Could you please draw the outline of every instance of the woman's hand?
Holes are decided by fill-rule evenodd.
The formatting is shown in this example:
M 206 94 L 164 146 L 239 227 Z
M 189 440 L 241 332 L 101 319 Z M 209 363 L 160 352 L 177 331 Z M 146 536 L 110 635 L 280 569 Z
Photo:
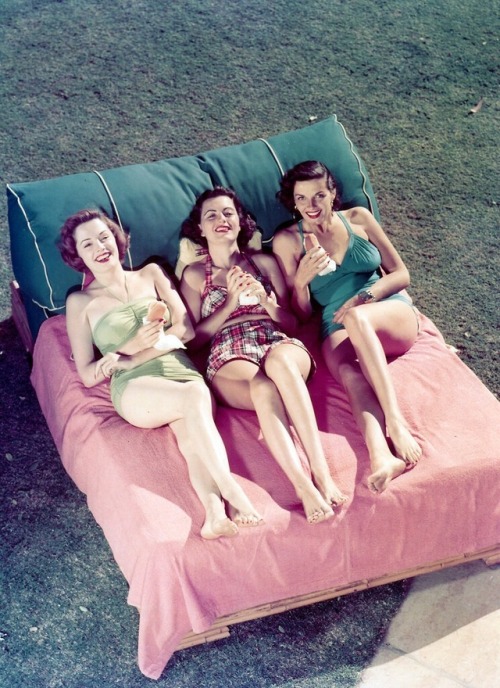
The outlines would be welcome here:
M 248 272 L 244 272 L 239 266 L 233 266 L 229 271 L 227 277 L 228 298 L 234 301 L 234 308 L 238 304 L 240 295 L 243 294 L 250 296 L 257 296 L 259 301 L 263 301 L 268 297 L 261 282 Z
M 362 300 L 361 300 L 357 294 L 356 295 L 347 300 L 334 314 L 332 321 L 338 324 L 342 324 L 345 316 L 348 310 L 352 308 L 363 304 Z
M 126 357 L 114 352 L 109 352 L 96 362 L 95 373 L 96 379 L 99 375 L 103 375 L 106 378 L 110 378 L 112 374 L 118 370 L 128 369 L 129 363 Z
M 310 284 L 310 283 L 322 270 L 326 268 L 329 263 L 329 256 L 323 247 L 319 246 L 307 251 L 301 259 L 298 265 L 295 278 L 296 284 L 302 288 Z
M 163 321 L 159 320 L 154 320 L 156 321 L 146 323 L 139 328 L 133 338 L 127 341 L 120 349 L 120 353 L 131 356 L 145 350 L 153 347 L 158 341 L 160 333 L 163 328 Z

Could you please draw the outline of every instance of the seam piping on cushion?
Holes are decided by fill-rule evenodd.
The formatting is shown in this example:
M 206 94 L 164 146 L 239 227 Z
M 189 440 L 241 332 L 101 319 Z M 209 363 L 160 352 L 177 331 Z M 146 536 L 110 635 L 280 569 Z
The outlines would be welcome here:
M 11 186 L 7 184 L 7 187 L 16 199 L 19 207 L 25 220 L 27 228 L 32 236 L 35 248 L 42 266 L 49 292 L 49 301 L 52 307 L 47 310 L 60 310 L 55 307 L 53 299 L 53 289 L 49 277 L 46 264 L 39 247 L 36 235 L 32 228 L 20 198 L 17 193 L 13 190 Z M 30 300 L 41 308 L 45 309 L 48 307 L 40 304 L 33 299 Z
M 345 138 L 348 142 L 350 146 L 351 151 L 357 162 L 358 166 L 359 172 L 363 180 L 362 190 L 367 200 L 369 207 L 370 212 L 373 214 L 373 206 L 371 198 L 366 189 L 366 184 L 367 180 L 365 175 L 362 170 L 361 162 L 360 158 L 354 150 L 354 146 L 350 138 L 349 138 L 343 125 L 335 118 L 338 124 L 341 128 Z
M 284 170 L 277 155 L 275 151 L 269 142 L 265 139 L 260 137 L 258 140 L 262 141 L 267 147 L 272 156 L 275 161 L 280 173 L 283 178 L 284 175 Z M 271 243 L 273 239 L 272 235 L 268 240 L 262 240 L 262 244 Z
M 115 216 L 122 231 L 124 231 L 120 216 L 115 202 L 110 190 L 102 174 L 98 170 L 93 170 L 94 174 L 96 174 L 100 180 L 107 194 L 109 200 L 112 206 Z M 129 248 L 127 250 L 127 255 L 129 262 L 130 268 L 133 269 L 133 265 L 131 256 Z
M 257 139 L 263 142 L 264 142 L 270 152 L 276 163 L 280 172 L 281 176 L 284 176 L 284 170 L 275 151 L 267 140 L 263 138 L 262 138 Z

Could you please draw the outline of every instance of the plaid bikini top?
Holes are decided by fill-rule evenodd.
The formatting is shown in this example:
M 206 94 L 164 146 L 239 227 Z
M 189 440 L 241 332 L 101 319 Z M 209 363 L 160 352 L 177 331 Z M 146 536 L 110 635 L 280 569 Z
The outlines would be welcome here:
M 220 285 L 213 284 L 212 275 L 212 271 L 213 265 L 211 257 L 207 254 L 205 266 L 205 285 L 202 293 L 201 314 L 201 318 L 206 318 L 219 309 L 224 303 L 227 297 L 227 288 Z M 244 315 L 252 314 L 263 315 L 268 315 L 263 306 L 258 305 L 240 305 L 229 315 L 228 320 Z M 258 281 L 262 283 L 267 294 L 271 296 L 272 290 L 272 284 L 268 278 L 261 273 L 255 262 L 251 259 L 249 255 L 243 253 L 241 254 L 250 265 L 253 271 L 253 275 Z

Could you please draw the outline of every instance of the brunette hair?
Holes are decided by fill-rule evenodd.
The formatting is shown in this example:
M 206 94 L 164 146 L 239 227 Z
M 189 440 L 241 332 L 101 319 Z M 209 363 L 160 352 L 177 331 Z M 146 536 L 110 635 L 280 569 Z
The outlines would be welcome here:
M 296 182 L 320 179 L 325 179 L 328 189 L 332 192 L 336 192 L 332 210 L 338 210 L 341 206 L 341 200 L 338 191 L 337 184 L 330 170 L 322 163 L 318 161 L 309 160 L 299 163 L 285 173 L 280 183 L 281 190 L 277 192 L 276 196 L 289 212 L 293 214 L 295 210 L 294 190 Z
M 86 272 L 87 269 L 83 261 L 78 254 L 74 237 L 76 229 L 82 224 L 95 219 L 101 220 L 108 228 L 116 240 L 120 261 L 123 261 L 130 243 L 129 237 L 118 224 L 111 219 L 102 211 L 95 209 L 85 209 L 79 211 L 68 218 L 65 222 L 61 229 L 59 243 L 59 248 L 62 257 L 65 263 L 74 269 L 80 272 Z
M 225 196 L 229 197 L 233 202 L 239 218 L 240 226 L 241 230 L 238 235 L 237 242 L 240 249 L 244 249 L 248 244 L 257 228 L 256 222 L 250 214 L 244 207 L 235 192 L 231 189 L 222 186 L 218 186 L 202 193 L 197 199 L 191 211 L 189 216 L 184 222 L 182 226 L 182 236 L 186 237 L 203 247 L 208 248 L 206 238 L 201 236 L 201 227 L 200 229 L 202 207 L 204 202 L 210 199 Z

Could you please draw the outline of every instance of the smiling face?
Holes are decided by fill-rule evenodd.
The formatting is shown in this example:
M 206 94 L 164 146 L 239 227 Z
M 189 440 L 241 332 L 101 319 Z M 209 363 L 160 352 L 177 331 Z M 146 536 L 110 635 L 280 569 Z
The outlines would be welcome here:
M 331 191 L 328 187 L 326 177 L 304 181 L 297 181 L 295 184 L 293 194 L 296 207 L 303 219 L 307 221 L 319 224 L 325 223 L 331 218 L 333 205 L 335 198 L 335 191 Z
M 73 235 L 77 252 L 80 257 L 86 266 L 91 272 L 95 272 L 98 266 L 106 265 L 120 261 L 118 248 L 115 237 L 109 227 L 101 219 L 93 219 L 79 225 L 75 230 Z
M 206 239 L 208 243 L 217 240 L 221 237 L 228 237 L 234 240 L 236 239 L 240 230 L 240 222 L 237 210 L 232 199 L 227 196 L 218 196 L 204 201 L 201 208 L 200 228 L 202 236 Z

